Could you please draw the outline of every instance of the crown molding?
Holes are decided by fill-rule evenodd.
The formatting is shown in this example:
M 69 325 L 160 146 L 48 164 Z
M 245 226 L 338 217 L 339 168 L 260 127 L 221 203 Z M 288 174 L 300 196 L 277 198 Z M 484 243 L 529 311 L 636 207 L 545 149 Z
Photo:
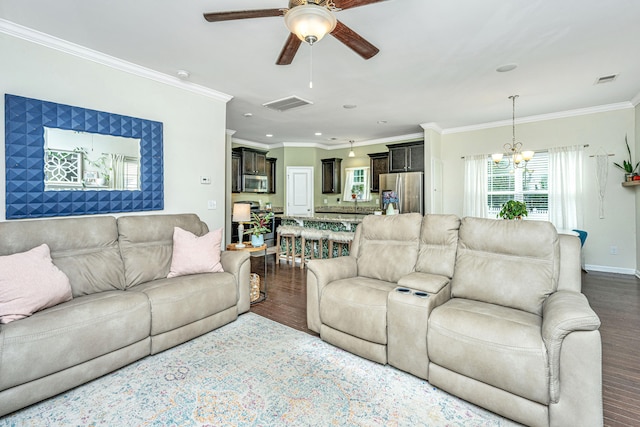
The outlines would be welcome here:
M 233 96 L 193 83 L 181 80 L 176 77 L 165 74 L 85 47 L 17 24 L 0 18 L 0 32 L 23 40 L 41 45 L 68 54 L 154 81 L 218 100 L 226 103 L 231 100 Z
M 267 150 L 270 149 L 287 147 L 290 148 L 317 148 L 330 151 L 340 149 L 350 148 L 351 144 L 349 143 L 334 145 L 320 143 L 298 142 L 283 142 L 272 144 L 265 144 L 242 139 L 234 138 L 233 143 Z M 392 137 L 356 142 L 352 143 L 354 147 L 361 147 L 371 145 L 400 142 L 422 139 L 424 138 L 424 133 L 416 133 L 414 134 L 410 134 Z
M 519 124 L 536 122 L 573 117 L 584 115 L 613 111 L 624 109 L 635 108 L 631 102 L 627 101 L 625 102 L 617 103 L 585 108 L 532 116 L 517 118 L 514 124 Z M 442 134 L 449 134 L 467 132 L 493 128 L 511 125 L 513 120 L 502 120 L 493 122 L 447 129 L 443 130 Z
M 630 101 L 633 106 L 636 107 L 639 103 L 640 105 L 640 92 Z
M 280 145 L 278 144 L 274 145 L 270 145 L 262 143 L 254 142 L 252 141 L 235 138 L 232 137 L 232 143 L 250 147 L 257 148 L 263 150 L 267 150 L 277 148 L 281 148 L 276 145 Z
M 428 123 L 420 124 L 420 125 L 425 131 L 427 130 L 431 130 L 437 132 L 438 134 L 442 134 L 443 133 L 443 129 L 434 122 L 432 122 Z

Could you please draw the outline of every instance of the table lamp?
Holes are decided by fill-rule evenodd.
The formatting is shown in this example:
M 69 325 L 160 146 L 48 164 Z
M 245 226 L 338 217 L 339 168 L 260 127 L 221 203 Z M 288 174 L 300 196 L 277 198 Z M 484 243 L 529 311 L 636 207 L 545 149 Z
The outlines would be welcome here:
M 236 248 L 244 248 L 243 239 L 244 227 L 243 223 L 251 220 L 250 211 L 250 204 L 246 203 L 234 203 L 233 207 L 232 218 L 232 222 L 238 222 L 238 239 L 239 243 L 236 244 Z

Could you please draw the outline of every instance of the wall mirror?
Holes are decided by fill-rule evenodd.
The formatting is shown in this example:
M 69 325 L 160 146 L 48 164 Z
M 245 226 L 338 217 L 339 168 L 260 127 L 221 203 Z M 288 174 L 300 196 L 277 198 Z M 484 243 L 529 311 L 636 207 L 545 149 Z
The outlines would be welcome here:
M 6 219 L 10 219 L 158 210 L 163 209 L 163 125 L 159 122 L 5 94 Z
M 114 190 L 140 190 L 139 179 L 140 139 L 44 127 L 45 147 L 44 173 L 45 191 L 76 190 L 95 190 L 99 191 Z

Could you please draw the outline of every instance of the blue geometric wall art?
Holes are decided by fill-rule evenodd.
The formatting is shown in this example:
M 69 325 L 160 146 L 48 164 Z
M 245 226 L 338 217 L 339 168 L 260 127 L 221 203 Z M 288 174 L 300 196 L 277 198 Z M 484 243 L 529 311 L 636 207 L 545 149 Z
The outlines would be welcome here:
M 164 209 L 163 153 L 163 123 L 45 101 L 5 94 L 5 151 L 6 173 L 6 219 L 12 219 L 160 210 Z M 140 139 L 140 190 L 111 190 L 107 191 L 89 190 L 76 191 L 72 190 L 45 191 L 44 160 L 44 127 Z

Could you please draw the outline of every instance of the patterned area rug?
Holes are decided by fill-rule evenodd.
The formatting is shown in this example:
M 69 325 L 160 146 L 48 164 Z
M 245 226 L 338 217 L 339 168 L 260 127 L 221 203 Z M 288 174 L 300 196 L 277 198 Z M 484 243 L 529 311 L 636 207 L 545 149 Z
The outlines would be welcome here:
M 144 359 L 75 389 L 0 419 L 0 426 L 136 426 L 140 425 L 163 426 L 510 426 L 516 424 L 437 389 L 422 380 L 388 366 L 376 364 L 329 345 L 317 338 L 248 312 L 234 322 L 182 345 Z

